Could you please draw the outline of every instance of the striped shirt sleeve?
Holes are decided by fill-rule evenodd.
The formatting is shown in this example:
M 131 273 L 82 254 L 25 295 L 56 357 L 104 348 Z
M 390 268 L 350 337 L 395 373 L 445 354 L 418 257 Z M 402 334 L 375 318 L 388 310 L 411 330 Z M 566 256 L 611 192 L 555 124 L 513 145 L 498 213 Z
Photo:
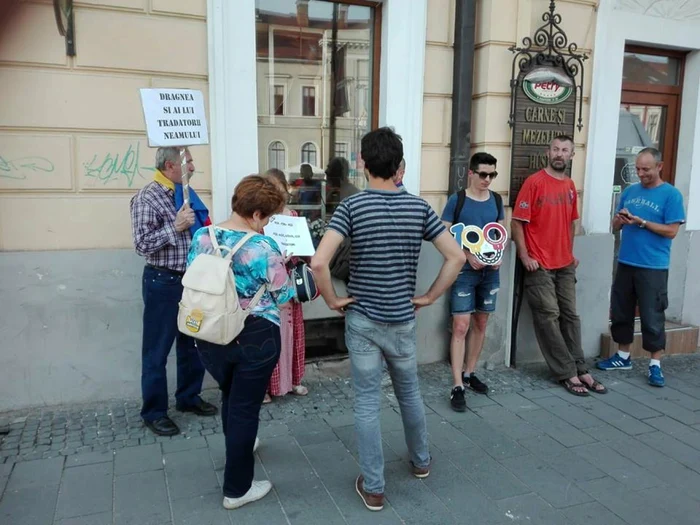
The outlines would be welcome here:
M 430 242 L 434 241 L 437 237 L 447 230 L 430 205 L 426 201 L 425 205 L 426 209 L 425 214 L 423 239 Z
M 345 200 L 336 208 L 328 225 L 328 228 L 335 231 L 345 238 L 350 237 L 352 229 L 351 228 L 351 222 L 350 211 Z

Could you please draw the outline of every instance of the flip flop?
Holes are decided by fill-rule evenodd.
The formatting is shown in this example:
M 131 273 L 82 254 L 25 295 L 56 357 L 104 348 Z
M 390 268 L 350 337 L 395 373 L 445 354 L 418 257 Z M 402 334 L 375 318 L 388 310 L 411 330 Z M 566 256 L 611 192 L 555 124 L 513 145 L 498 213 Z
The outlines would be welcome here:
M 584 384 L 576 384 L 572 383 L 569 379 L 558 381 L 568 392 L 576 396 L 582 397 L 586 397 L 590 395 L 589 391 L 587 390 L 588 387 Z M 580 388 L 582 387 L 586 389 L 584 392 L 575 390 L 575 388 Z

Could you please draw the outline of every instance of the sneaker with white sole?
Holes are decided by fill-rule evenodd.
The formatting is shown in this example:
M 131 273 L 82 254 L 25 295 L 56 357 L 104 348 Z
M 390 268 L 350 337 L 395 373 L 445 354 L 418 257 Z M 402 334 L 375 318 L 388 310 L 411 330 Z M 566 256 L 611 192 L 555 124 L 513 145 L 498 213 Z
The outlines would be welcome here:
M 224 509 L 232 510 L 238 508 L 244 505 L 261 499 L 269 493 L 272 488 L 271 482 L 266 480 L 261 481 L 253 481 L 251 487 L 246 494 L 237 498 L 224 497 L 223 502 Z
M 617 352 L 613 356 L 607 359 L 599 361 L 596 365 L 598 369 L 609 371 L 610 370 L 630 370 L 633 368 L 631 358 L 623 359 Z

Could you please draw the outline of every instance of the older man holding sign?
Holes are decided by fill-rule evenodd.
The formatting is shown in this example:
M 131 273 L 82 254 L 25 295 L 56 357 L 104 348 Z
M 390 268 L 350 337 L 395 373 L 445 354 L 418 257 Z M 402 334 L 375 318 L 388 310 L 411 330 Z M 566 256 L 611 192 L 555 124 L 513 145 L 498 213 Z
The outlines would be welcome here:
M 168 394 L 166 368 L 167 357 L 175 340 L 177 355 L 177 374 L 176 409 L 210 417 L 218 413 L 216 408 L 199 397 L 205 372 L 192 338 L 178 332 L 177 325 L 178 304 L 182 295 L 181 279 L 184 274 L 192 236 L 197 229 L 211 224 L 208 211 L 195 192 L 189 188 L 189 180 L 195 168 L 187 145 L 206 144 L 208 140 L 201 92 L 163 89 L 141 91 L 150 147 L 157 147 L 155 179 L 142 188 L 131 200 L 131 217 L 134 245 L 137 253 L 146 258 L 142 282 L 142 293 L 144 302 L 142 352 L 142 405 L 141 416 L 146 426 L 158 435 L 173 435 L 179 433 L 179 428 L 168 416 Z

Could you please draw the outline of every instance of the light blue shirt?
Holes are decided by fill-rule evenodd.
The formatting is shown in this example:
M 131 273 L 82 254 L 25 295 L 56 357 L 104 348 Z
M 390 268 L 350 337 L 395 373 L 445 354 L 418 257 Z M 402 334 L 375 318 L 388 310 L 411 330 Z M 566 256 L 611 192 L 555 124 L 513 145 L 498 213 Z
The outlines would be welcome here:
M 622 193 L 618 207 L 617 212 L 625 208 L 633 215 L 647 221 L 665 225 L 685 222 L 685 214 L 682 195 L 679 190 L 670 184 L 664 183 L 654 188 L 645 188 L 640 182 L 629 187 Z M 669 268 L 672 239 L 659 235 L 637 225 L 626 225 L 622 227 L 618 261 L 624 264 L 641 268 L 665 270 Z

